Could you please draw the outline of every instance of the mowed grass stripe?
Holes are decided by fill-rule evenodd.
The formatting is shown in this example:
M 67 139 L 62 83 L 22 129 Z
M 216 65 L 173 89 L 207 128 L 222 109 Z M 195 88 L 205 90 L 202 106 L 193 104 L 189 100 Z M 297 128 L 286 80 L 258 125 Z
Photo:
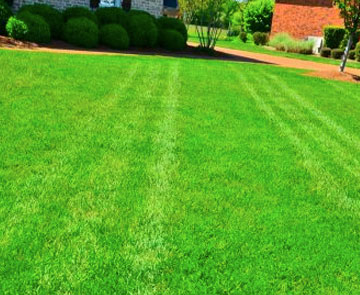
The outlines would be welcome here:
M 278 79 L 273 75 L 265 73 L 264 79 L 266 80 L 265 83 L 275 85 L 280 90 L 280 94 L 270 101 L 274 104 L 274 107 L 278 108 L 282 111 L 282 115 L 285 121 L 292 122 L 296 128 L 301 130 L 310 136 L 310 142 L 316 142 L 319 146 L 326 154 L 326 156 L 330 158 L 332 163 L 337 165 L 335 165 L 334 169 L 341 168 L 343 172 L 347 171 L 349 177 L 355 176 L 360 182 L 360 173 L 357 169 L 360 163 L 354 156 L 351 150 L 350 150 L 344 146 L 338 136 L 332 136 L 332 133 L 327 126 L 324 126 L 323 121 L 319 120 L 310 110 L 299 103 L 299 102 L 292 99 L 294 92 L 289 93 L 289 86 L 283 86 L 284 82 Z M 271 97 L 271 90 L 267 88 L 267 97 Z M 305 96 L 296 92 L 296 95 L 301 97 Z M 324 159 L 324 162 L 328 161 L 330 159 Z M 319 111 L 316 108 L 316 113 Z M 304 97 L 301 101 L 304 101 Z
M 280 130 L 292 143 L 295 147 L 303 156 L 303 164 L 314 180 L 319 186 L 319 191 L 325 191 L 324 196 L 326 202 L 336 205 L 348 211 L 353 214 L 360 216 L 360 201 L 349 198 L 343 186 L 339 185 L 335 178 L 324 168 L 321 161 L 314 155 L 314 151 L 297 134 L 279 115 L 275 113 L 272 107 L 261 97 L 251 81 L 256 81 L 254 73 L 250 73 L 246 75 L 240 74 L 239 79 L 241 83 L 246 89 L 255 101 L 260 111 L 264 113 Z M 263 84 L 256 86 L 262 88 L 269 87 Z M 264 69 L 262 70 L 263 74 L 265 75 Z

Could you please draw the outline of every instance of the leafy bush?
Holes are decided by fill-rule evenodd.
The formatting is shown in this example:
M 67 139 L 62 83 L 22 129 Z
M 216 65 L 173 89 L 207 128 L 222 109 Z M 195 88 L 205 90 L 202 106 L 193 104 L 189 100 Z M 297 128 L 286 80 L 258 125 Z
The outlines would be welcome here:
M 35 4 L 33 5 L 26 5 L 21 8 L 19 12 L 19 13 L 26 12 L 24 11 L 29 12 L 36 15 L 40 15 L 46 21 L 50 28 L 51 32 L 51 36 L 54 38 L 60 38 L 62 34 L 63 25 L 64 23 L 62 14 L 57 10 L 52 7 L 52 6 L 44 4 Z
M 158 36 L 158 30 L 152 18 L 145 14 L 136 14 L 130 17 L 128 31 L 130 39 L 130 43 L 132 46 L 145 47 L 153 47 L 156 45 Z
M 78 7 L 74 6 L 76 7 L 70 7 L 66 9 L 63 13 L 64 21 L 66 22 L 71 19 L 74 18 L 78 18 L 83 17 L 88 19 L 95 23 L 97 26 L 97 18 L 95 14 L 87 8 L 85 7 Z
M 323 57 L 330 57 L 331 55 L 331 48 L 325 47 L 323 47 L 320 52 L 320 55 Z
M 340 49 L 344 49 L 344 51 L 346 47 L 349 39 L 350 34 L 349 33 L 347 29 L 344 36 L 344 37 L 339 46 Z M 355 49 L 356 44 L 359 39 L 360 41 L 360 30 L 358 30 L 355 34 L 354 41 L 351 47 L 351 49 Z
M 5 0 L 6 3 L 11 7 L 13 4 L 13 0 Z
M 99 34 L 100 38 L 100 43 L 114 49 L 125 50 L 123 49 L 128 49 L 130 40 L 126 31 L 121 25 L 115 24 L 109 24 L 101 27 Z
M 27 25 L 22 21 L 14 17 L 10 17 L 6 25 L 6 29 L 8 36 L 18 40 L 24 40 L 26 35 L 28 31 Z
M 249 2 L 244 11 L 243 16 L 244 25 L 245 31 L 253 33 L 256 32 L 270 32 L 272 20 L 273 11 L 274 7 L 274 0 L 255 0 L 250 2 Z
M 100 26 L 110 24 L 116 24 L 120 25 L 125 28 L 127 28 L 128 24 L 129 18 L 128 14 L 122 9 L 117 7 L 104 7 L 96 10 L 95 14 L 96 14 L 98 21 L 98 22 Z
M 356 61 L 359 61 L 360 63 L 360 43 L 359 41 L 356 45 L 355 50 L 355 57 Z
M 240 32 L 239 37 L 242 42 L 246 43 L 248 38 L 247 37 L 247 33 L 245 32 Z
M 350 50 L 349 53 L 349 59 L 354 60 L 355 60 L 356 56 L 356 51 L 354 50 Z
M 47 23 L 41 16 L 32 14 L 29 12 L 25 11 L 18 14 L 17 18 L 25 23 L 28 29 L 24 39 L 31 42 L 40 43 L 49 43 L 51 39 L 51 34 L 49 25 Z
M 324 36 L 325 46 L 332 49 L 341 47 L 340 46 L 340 44 L 344 38 L 345 34 L 345 29 L 341 27 L 332 26 L 328 26 L 324 28 Z
M 64 38 L 68 43 L 82 47 L 89 48 L 95 48 L 98 44 L 98 36 L 99 34 L 97 25 L 92 21 L 85 17 L 80 17 L 78 18 L 72 18 L 65 24 L 64 33 Z
M 298 40 L 293 38 L 289 35 L 286 33 L 280 33 L 276 35 L 270 40 L 269 45 L 273 47 L 277 50 L 280 51 L 296 53 L 305 54 L 312 54 L 313 47 L 314 43 L 311 41 Z
M 253 35 L 253 39 L 255 44 L 258 45 L 263 45 L 267 44 L 269 37 L 270 36 L 266 33 L 260 32 L 255 32 Z
M 233 26 L 227 31 L 227 35 L 228 37 L 239 36 L 240 32 L 241 32 L 241 28 L 238 26 Z
M 160 29 L 165 30 L 173 30 L 177 31 L 182 35 L 185 42 L 188 40 L 188 35 L 187 30 L 185 25 L 181 20 L 173 18 L 166 17 L 162 17 L 157 20 L 159 25 Z
M 6 25 L 9 19 L 13 14 L 9 6 L 4 0 L 0 0 L 0 34 L 5 34 L 6 32 Z
M 337 48 L 336 49 L 332 49 L 331 52 L 331 57 L 335 59 L 341 59 L 344 53 L 345 52 L 341 49 Z
M 178 31 L 169 29 L 164 29 L 166 30 L 160 30 L 159 39 L 159 43 L 162 48 L 173 51 L 178 51 L 184 49 L 186 42 L 182 34 Z

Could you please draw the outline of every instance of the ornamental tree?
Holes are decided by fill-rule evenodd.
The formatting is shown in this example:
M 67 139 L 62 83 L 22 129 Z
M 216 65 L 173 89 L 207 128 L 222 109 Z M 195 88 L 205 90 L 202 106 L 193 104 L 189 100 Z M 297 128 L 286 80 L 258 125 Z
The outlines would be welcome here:
M 344 71 L 349 54 L 350 50 L 355 38 L 357 30 L 359 29 L 360 21 L 360 0 L 333 0 L 334 5 L 335 5 L 339 8 L 341 17 L 344 19 L 344 23 L 345 27 L 349 34 L 349 39 L 345 51 L 343 55 L 342 60 L 340 67 L 340 71 L 342 72 Z

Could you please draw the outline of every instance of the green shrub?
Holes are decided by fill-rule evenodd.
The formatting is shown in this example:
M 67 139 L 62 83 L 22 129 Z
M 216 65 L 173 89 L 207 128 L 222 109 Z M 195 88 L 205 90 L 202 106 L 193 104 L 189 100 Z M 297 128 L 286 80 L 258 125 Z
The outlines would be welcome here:
M 158 30 L 152 18 L 145 14 L 136 14 L 130 17 L 128 31 L 130 39 L 130 43 L 132 46 L 143 47 L 153 47 L 156 45 L 158 36 Z
M 275 48 L 276 50 L 280 51 L 296 53 L 305 54 L 312 54 L 313 52 L 313 47 L 314 43 L 311 41 L 298 40 L 291 37 L 289 34 L 285 33 L 280 33 L 276 35 L 270 40 L 269 45 Z
M 128 49 L 130 40 L 126 31 L 121 25 L 115 24 L 109 24 L 101 27 L 99 34 L 100 39 L 100 43 L 114 49 L 123 50 Z
M 0 34 L 5 34 L 6 32 L 6 25 L 9 19 L 13 14 L 10 7 L 9 6 L 4 0 L 0 0 Z
M 6 4 L 7 3 L 11 8 L 13 4 L 13 0 L 5 0 Z
M 344 38 L 345 34 L 345 29 L 341 27 L 333 26 L 326 26 L 324 29 L 324 38 L 325 46 L 332 49 L 341 47 L 340 46 L 340 44 Z
M 184 49 L 186 42 L 182 34 L 176 30 L 166 29 L 162 30 L 160 30 L 159 37 L 159 43 L 162 48 L 173 51 L 178 51 Z
M 354 60 L 355 60 L 356 55 L 356 51 L 354 50 L 350 50 L 349 53 L 349 59 Z
M 320 55 L 323 57 L 327 57 L 327 58 L 331 56 L 331 48 L 325 47 L 323 47 L 320 52 Z
M 32 14 L 29 12 L 25 11 L 18 14 L 17 18 L 25 23 L 28 29 L 24 39 L 31 42 L 40 43 L 49 43 L 51 39 L 51 34 L 49 25 L 47 23 L 41 16 Z
M 85 7 L 80 7 L 74 6 L 76 7 L 70 7 L 66 9 L 63 13 L 63 17 L 65 22 L 73 18 L 78 18 L 83 17 L 88 19 L 95 23 L 97 26 L 97 18 L 95 14 L 87 8 Z
M 336 49 L 332 49 L 331 52 L 331 57 L 335 59 L 341 59 L 344 53 L 345 52 L 341 49 L 337 48 Z
M 269 39 L 269 35 L 267 33 L 259 32 L 255 32 L 253 35 L 253 39 L 255 44 L 258 45 L 263 45 L 267 44 L 267 43 Z
M 227 32 L 227 36 L 230 37 L 239 36 L 240 32 L 241 32 L 241 28 L 238 26 L 232 26 Z
M 356 61 L 360 62 L 360 43 L 359 41 L 356 45 L 355 50 L 355 57 Z
M 57 10 L 52 7 L 52 6 L 44 4 L 36 4 L 32 5 L 26 5 L 21 8 L 19 12 L 20 13 L 21 13 L 26 11 L 36 15 L 40 15 L 46 21 L 50 28 L 51 32 L 51 36 L 56 39 L 61 37 L 62 35 L 63 23 L 64 25 L 63 17 L 61 13 Z
M 242 42 L 246 43 L 248 38 L 247 35 L 247 33 L 245 32 L 240 32 L 239 37 Z
M 348 31 L 346 30 L 344 37 L 339 46 L 339 48 L 345 50 L 346 47 L 350 36 Z M 360 30 L 355 33 L 354 41 L 351 47 L 351 49 L 355 49 L 356 44 L 360 39 Z
M 243 13 L 243 18 L 245 31 L 253 33 L 256 32 L 270 32 L 273 12 L 274 6 L 274 0 L 255 0 L 250 2 L 249 2 L 245 9 Z
M 27 25 L 22 21 L 14 17 L 10 17 L 10 18 L 7 23 L 6 27 L 7 35 L 17 40 L 24 40 L 26 35 L 28 31 Z
M 77 18 L 72 18 L 65 24 L 64 33 L 64 38 L 68 43 L 82 47 L 89 48 L 95 48 L 98 44 L 98 36 L 99 34 L 97 25 L 92 21 L 87 18 L 83 17 Z
M 105 7 L 97 9 L 95 13 L 98 20 L 98 22 L 100 26 L 110 24 L 116 24 L 120 25 L 125 28 L 127 28 L 128 27 L 129 17 L 127 13 L 122 9 L 117 7 Z
M 182 35 L 185 42 L 188 40 L 188 35 L 187 30 L 185 25 L 181 20 L 173 18 L 166 17 L 162 17 L 157 20 L 159 25 L 160 29 L 165 30 L 173 30 L 177 31 Z

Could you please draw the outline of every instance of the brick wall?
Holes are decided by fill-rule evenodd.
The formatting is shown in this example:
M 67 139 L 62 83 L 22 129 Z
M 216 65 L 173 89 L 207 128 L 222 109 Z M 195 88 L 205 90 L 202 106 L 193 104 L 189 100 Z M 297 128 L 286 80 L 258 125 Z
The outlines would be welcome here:
M 327 25 L 336 25 L 343 26 L 343 21 L 339 15 L 339 11 L 332 4 L 332 0 L 276 0 L 275 9 L 273 18 L 271 35 L 282 32 L 286 32 L 290 34 L 294 37 L 303 39 L 308 36 L 323 36 L 323 28 Z
M 73 6 L 83 6 L 90 7 L 90 0 L 14 0 L 14 10 L 18 10 L 22 5 L 36 3 L 42 3 L 49 4 L 58 9 L 62 10 L 68 7 Z M 144 10 L 156 16 L 161 16 L 163 7 L 163 0 L 132 0 L 132 8 L 135 9 Z

